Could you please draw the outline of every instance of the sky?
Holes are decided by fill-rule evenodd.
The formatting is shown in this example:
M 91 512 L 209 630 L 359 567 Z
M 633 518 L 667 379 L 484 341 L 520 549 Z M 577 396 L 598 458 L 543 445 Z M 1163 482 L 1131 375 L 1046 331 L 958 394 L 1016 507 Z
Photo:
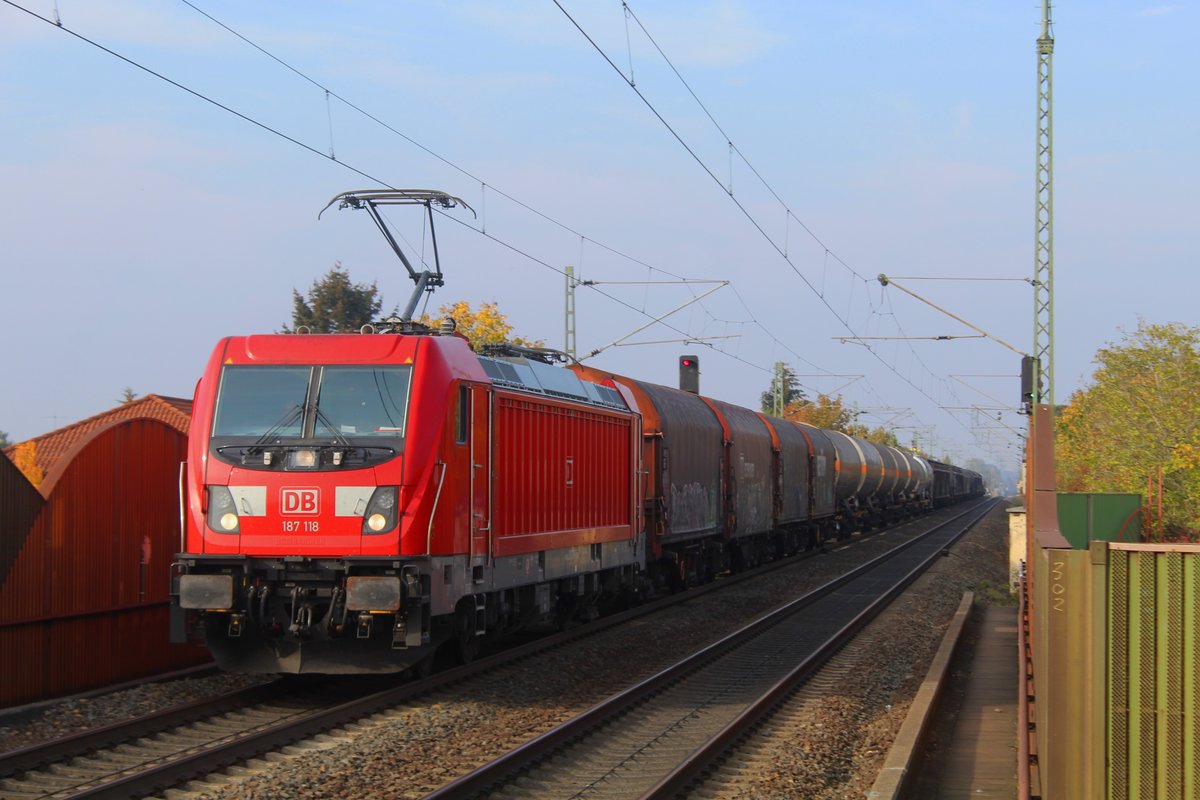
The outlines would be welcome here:
M 4 0 L 0 5 L 0 340 L 6 342 L 0 429 L 17 442 L 116 406 L 125 390 L 189 398 L 210 351 L 223 335 L 274 332 L 291 321 L 292 298 L 339 262 L 357 282 L 377 283 L 387 309 L 406 303 L 413 285 L 366 215 L 352 210 L 318 212 L 340 191 L 380 187 L 442 189 L 469 204 L 434 218 L 446 285 L 429 298 L 429 311 L 457 300 L 497 303 L 521 336 L 564 346 L 564 266 L 596 284 L 576 289 L 578 352 L 594 365 L 651 382 L 675 384 L 680 354 L 700 356 L 702 393 L 755 408 L 779 361 L 795 370 L 807 395 L 841 394 L 869 425 L 886 424 L 930 454 L 1016 467 L 1026 420 L 1017 413 L 1019 354 L 1032 350 L 1036 68 L 1041 9 L 1038 2 L 702 2 L 599 1 L 235 3 L 210 0 Z M 1058 3 L 1054 15 L 1055 400 L 1061 403 L 1091 379 L 1096 351 L 1147 321 L 1195 324 L 1200 285 L 1200 83 L 1200 7 L 1114 1 Z M 387 215 L 415 258 L 431 258 L 430 238 L 419 212 L 396 208 Z

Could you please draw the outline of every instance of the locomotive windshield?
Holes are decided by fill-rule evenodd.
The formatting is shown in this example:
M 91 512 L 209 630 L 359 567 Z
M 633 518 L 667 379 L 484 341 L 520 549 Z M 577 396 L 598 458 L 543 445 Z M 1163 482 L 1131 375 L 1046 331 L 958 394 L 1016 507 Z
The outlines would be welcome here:
M 411 373 L 411 366 L 294 366 L 228 365 L 223 368 L 212 434 L 214 438 L 245 437 L 266 440 L 343 440 L 364 437 L 396 439 L 403 437 Z

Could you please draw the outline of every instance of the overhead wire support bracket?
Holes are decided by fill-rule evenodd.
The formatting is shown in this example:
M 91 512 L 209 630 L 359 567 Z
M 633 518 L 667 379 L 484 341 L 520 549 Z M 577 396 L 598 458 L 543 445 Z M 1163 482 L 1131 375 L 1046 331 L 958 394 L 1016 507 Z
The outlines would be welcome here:
M 1010 344 L 988 333 L 984 330 L 947 310 L 924 298 L 892 280 L 887 275 L 880 273 L 877 278 L 880 284 L 885 287 L 890 285 L 919 301 L 963 324 L 975 331 L 983 337 L 987 338 L 1003 346 L 1021 356 L 1029 355 L 1014 347 Z M 958 338 L 970 338 L 968 337 L 954 337 Z
M 887 276 L 889 281 L 898 280 L 949 281 L 975 281 L 998 282 L 1022 282 L 1033 285 L 1037 283 L 1034 279 L 1027 277 L 985 277 L 963 276 Z
M 870 340 L 907 341 L 914 340 L 929 340 L 940 341 L 962 339 L 967 339 L 990 338 L 983 334 L 972 334 L 970 335 L 942 335 L 920 336 L 852 336 L 830 337 L 843 343 L 856 343 L 861 341 Z
M 649 322 L 637 328 L 625 335 L 609 343 L 595 349 L 579 359 L 581 362 L 596 355 L 609 348 L 618 345 L 638 333 L 662 321 L 681 310 L 701 300 L 711 294 L 728 285 L 728 281 L 719 281 L 717 285 L 704 292 L 677 306 L 664 314 L 654 318 Z
M 433 215 L 433 204 L 448 209 L 461 205 L 475 214 L 474 209 L 461 199 L 440 191 L 423 189 L 372 189 L 343 192 L 337 195 L 318 213 L 318 219 L 330 207 L 337 203 L 339 208 L 366 209 L 384 237 L 407 270 L 415 285 L 414 292 L 399 319 L 403 321 L 410 321 L 422 294 L 444 284 L 444 277 L 441 269 Z M 379 207 L 390 205 L 424 205 L 427 214 L 434 259 L 434 270 L 425 269 L 418 272 L 405 254 L 380 213 Z
M 661 340 L 630 342 L 622 342 L 608 346 L 612 347 L 635 346 L 665 344 L 677 343 L 692 344 L 703 344 L 709 341 L 715 340 L 740 338 L 742 334 L 729 334 L 731 335 L 691 337 Z

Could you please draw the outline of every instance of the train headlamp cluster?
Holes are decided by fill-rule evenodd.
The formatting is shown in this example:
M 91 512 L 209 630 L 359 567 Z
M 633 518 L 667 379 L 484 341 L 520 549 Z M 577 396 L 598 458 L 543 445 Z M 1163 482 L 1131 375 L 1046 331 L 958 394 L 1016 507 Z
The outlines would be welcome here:
M 288 454 L 288 467 L 292 469 L 311 469 L 317 466 L 318 460 L 317 455 L 317 451 L 313 449 L 293 449 Z
M 366 535 L 382 533 L 392 530 L 396 526 L 397 520 L 398 486 L 381 486 L 374 489 L 363 515 L 363 521 L 362 533 Z
M 208 490 L 208 526 L 214 530 L 225 533 L 240 533 L 240 522 L 233 496 L 228 487 L 219 485 L 209 485 Z
M 361 499 L 353 513 L 356 517 L 361 512 L 361 533 L 366 535 L 387 533 L 396 529 L 398 522 L 399 486 L 380 486 L 373 489 L 364 507 Z M 222 485 L 210 485 L 206 487 L 207 493 L 207 526 L 217 533 L 240 534 L 240 518 L 238 503 L 246 501 L 237 499 L 234 493 L 240 490 Z M 252 514 L 251 507 L 243 507 L 244 514 Z M 254 490 L 242 487 L 240 491 L 245 492 Z M 337 516 L 343 516 L 347 512 L 339 511 Z M 265 490 L 259 489 L 260 494 Z

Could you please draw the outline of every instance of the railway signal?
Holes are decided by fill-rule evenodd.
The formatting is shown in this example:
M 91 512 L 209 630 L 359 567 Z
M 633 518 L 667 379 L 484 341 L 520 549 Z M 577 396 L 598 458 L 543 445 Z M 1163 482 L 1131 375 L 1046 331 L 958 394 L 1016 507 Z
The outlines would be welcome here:
M 699 394 L 699 361 L 697 356 L 693 355 L 684 355 L 679 357 L 679 386 L 680 390 L 695 394 Z

